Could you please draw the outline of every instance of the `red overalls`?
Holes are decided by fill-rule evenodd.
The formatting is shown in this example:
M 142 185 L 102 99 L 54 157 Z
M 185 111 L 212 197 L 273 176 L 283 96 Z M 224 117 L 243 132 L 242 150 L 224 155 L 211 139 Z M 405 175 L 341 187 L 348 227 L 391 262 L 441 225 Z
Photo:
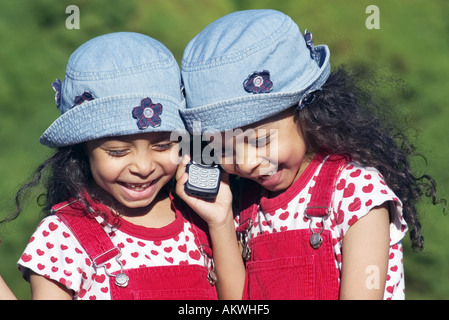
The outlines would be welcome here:
M 248 233 L 256 216 L 259 200 L 246 205 L 240 215 L 241 224 L 237 229 L 240 234 L 243 247 L 243 256 L 247 259 L 246 270 L 246 279 L 243 297 L 247 299 L 339 299 L 339 271 L 335 263 L 331 232 L 323 228 L 319 229 L 304 229 L 270 233 L 257 236 L 248 241 Z M 316 179 L 311 197 L 304 213 L 305 219 L 327 219 L 330 213 L 332 194 L 339 174 L 347 164 L 347 160 L 338 156 L 330 156 L 324 163 Z M 319 154 L 313 160 L 322 162 L 326 156 Z
M 83 204 L 76 199 L 56 205 L 51 210 L 70 228 L 91 259 L 95 268 L 104 267 L 109 279 L 111 296 L 112 300 L 138 300 L 145 299 L 190 300 L 217 299 L 216 289 L 213 285 L 213 269 L 212 254 L 206 233 L 198 227 L 203 221 L 196 221 L 191 223 L 196 237 L 195 241 L 204 255 L 207 266 L 195 265 L 184 265 L 145 267 L 125 270 L 119 259 L 121 254 L 120 248 L 113 244 L 109 236 L 92 214 L 87 213 Z M 115 259 L 122 269 L 110 274 L 105 265 L 110 259 Z M 94 202 L 87 196 L 87 200 L 94 209 L 102 211 L 109 210 L 106 206 Z M 188 206 L 183 206 L 183 213 Z

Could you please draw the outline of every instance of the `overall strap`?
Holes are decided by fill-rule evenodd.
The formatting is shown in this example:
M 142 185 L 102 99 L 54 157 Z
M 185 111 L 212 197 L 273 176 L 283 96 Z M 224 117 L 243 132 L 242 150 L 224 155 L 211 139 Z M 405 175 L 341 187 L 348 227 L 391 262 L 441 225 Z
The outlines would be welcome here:
M 104 229 L 92 214 L 87 213 L 85 208 L 77 199 L 54 207 L 51 209 L 68 227 L 71 230 L 92 260 L 94 267 L 97 268 L 103 267 L 107 275 L 115 278 L 115 285 L 122 287 L 127 287 L 129 279 L 123 272 L 123 265 L 119 259 L 121 252 L 120 248 L 116 247 Z M 112 259 L 114 257 L 120 267 L 120 271 L 116 276 L 109 273 L 105 265 L 106 262 Z
M 324 159 L 323 158 L 324 163 L 321 167 L 320 171 L 316 177 L 314 186 L 309 189 L 309 193 L 311 194 L 311 198 L 307 206 L 304 211 L 305 218 L 309 219 L 309 227 L 311 234 L 309 241 L 310 245 L 316 250 L 319 249 L 323 241 L 321 234 L 324 230 L 324 220 L 328 218 L 332 211 L 332 196 L 335 189 L 337 179 L 341 172 L 347 165 L 348 158 L 336 155 L 331 155 Z M 317 231 L 312 228 L 313 218 L 321 218 L 321 230 Z
M 319 173 L 316 177 L 316 181 L 313 187 L 310 188 L 309 193 L 311 194 L 311 198 L 306 208 L 304 213 L 307 218 L 312 217 L 325 217 L 329 215 L 331 208 L 332 195 L 335 189 L 336 182 L 342 170 L 346 167 L 348 159 L 345 157 L 337 155 L 330 155 L 324 161 Z

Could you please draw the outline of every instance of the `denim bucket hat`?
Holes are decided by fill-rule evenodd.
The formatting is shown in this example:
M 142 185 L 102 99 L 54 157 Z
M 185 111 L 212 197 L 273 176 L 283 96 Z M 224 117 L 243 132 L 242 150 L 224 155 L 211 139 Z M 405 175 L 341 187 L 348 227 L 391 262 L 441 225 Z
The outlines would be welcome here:
M 178 110 L 186 103 L 182 94 L 179 67 L 171 52 L 160 42 L 142 34 L 127 32 L 118 32 L 97 37 L 80 46 L 70 57 L 67 66 L 64 82 L 58 80 L 52 85 L 56 92 L 55 99 L 61 114 L 41 136 L 40 143 L 50 147 L 61 147 L 109 136 L 118 136 L 157 131 L 172 131 L 186 129 Z
M 197 131 L 193 123 L 200 121 L 201 131 L 208 129 L 223 131 L 247 125 L 270 117 L 307 98 L 309 93 L 320 89 L 330 75 L 329 48 L 325 45 L 314 46 L 309 31 L 303 36 L 298 26 L 286 15 L 277 11 L 264 9 L 240 11 L 229 14 L 213 22 L 190 41 L 184 52 L 181 67 L 181 72 L 186 94 L 186 108 L 180 109 L 189 132 Z

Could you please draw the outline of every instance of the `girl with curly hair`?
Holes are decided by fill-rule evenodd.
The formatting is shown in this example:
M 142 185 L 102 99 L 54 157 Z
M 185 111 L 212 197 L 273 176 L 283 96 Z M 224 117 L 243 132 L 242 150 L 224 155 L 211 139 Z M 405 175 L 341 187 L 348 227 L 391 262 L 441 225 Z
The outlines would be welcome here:
M 244 298 L 253 299 L 404 299 L 404 285 L 402 239 L 409 229 L 413 248 L 420 250 L 424 244 L 415 203 L 425 194 L 435 199 L 435 184 L 429 176 L 417 177 L 410 168 L 409 157 L 415 154 L 414 146 L 401 134 L 393 121 L 387 121 L 366 91 L 358 87 L 358 78 L 341 68 L 330 71 L 330 51 L 326 45 L 314 45 L 311 33 L 306 30 L 303 36 L 295 23 L 283 13 L 272 10 L 249 10 L 232 13 L 210 24 L 189 43 L 184 53 L 181 70 L 186 94 L 186 109 L 180 109 L 188 129 L 193 133 L 198 129 L 214 137 L 210 144 L 218 155 L 224 171 L 238 176 L 235 194 L 238 212 L 236 229 L 240 236 L 243 257 L 246 262 L 246 279 L 239 284 Z M 182 186 L 188 177 L 185 173 L 178 181 L 178 193 L 182 193 Z

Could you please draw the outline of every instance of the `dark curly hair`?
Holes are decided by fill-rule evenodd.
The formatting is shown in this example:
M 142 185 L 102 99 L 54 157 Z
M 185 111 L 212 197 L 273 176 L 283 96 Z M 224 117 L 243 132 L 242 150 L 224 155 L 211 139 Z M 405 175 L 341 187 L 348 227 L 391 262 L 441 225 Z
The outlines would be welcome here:
M 113 221 L 108 221 L 106 215 L 93 209 L 82 195 L 86 190 L 94 201 L 99 201 L 99 196 L 96 195 L 96 189 L 91 186 L 94 186 L 88 158 L 84 148 L 84 144 L 78 144 L 65 147 L 58 148 L 53 155 L 43 162 L 35 171 L 28 182 L 19 189 L 15 196 L 15 210 L 6 218 L 0 222 L 0 224 L 16 219 L 23 209 L 24 205 L 23 203 L 29 201 L 29 191 L 41 185 L 44 187 L 45 191 L 38 196 L 38 201 L 42 208 L 43 216 L 52 215 L 51 207 L 68 199 L 75 198 L 82 202 L 86 209 L 86 213 L 94 213 L 103 217 L 106 223 L 113 227 L 118 228 L 118 218 Z
M 295 114 L 295 118 L 301 130 L 307 145 L 307 153 L 317 153 L 323 146 L 329 153 L 347 156 L 363 165 L 373 167 L 380 171 L 389 187 L 393 190 L 403 203 L 403 215 L 410 229 L 410 237 L 414 251 L 422 251 L 424 239 L 422 235 L 416 205 L 422 196 L 426 195 L 432 199 L 433 204 L 441 203 L 446 204 L 446 200 L 436 200 L 436 185 L 432 177 L 425 175 L 417 177 L 412 171 L 409 160 L 413 156 L 418 156 L 415 148 L 398 122 L 398 117 L 391 117 L 392 108 L 388 106 L 380 106 L 375 100 L 372 95 L 357 82 L 360 78 L 356 69 L 350 70 L 344 67 L 340 67 L 332 72 L 322 90 L 315 92 L 315 99 L 302 109 L 298 108 Z M 383 112 L 390 108 L 388 115 Z

